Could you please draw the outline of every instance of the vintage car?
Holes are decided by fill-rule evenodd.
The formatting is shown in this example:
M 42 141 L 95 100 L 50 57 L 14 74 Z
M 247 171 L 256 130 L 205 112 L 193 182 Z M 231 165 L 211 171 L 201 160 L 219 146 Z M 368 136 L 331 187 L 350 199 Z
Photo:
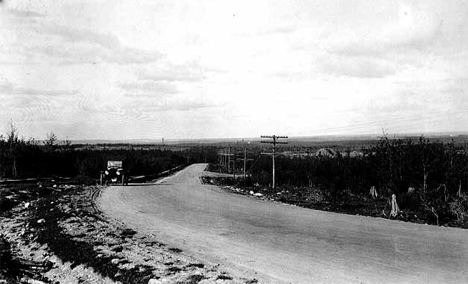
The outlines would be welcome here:
M 114 184 L 128 185 L 128 178 L 124 170 L 122 161 L 108 161 L 107 164 L 107 168 L 105 171 L 101 171 L 100 182 L 101 180 L 101 185 Z

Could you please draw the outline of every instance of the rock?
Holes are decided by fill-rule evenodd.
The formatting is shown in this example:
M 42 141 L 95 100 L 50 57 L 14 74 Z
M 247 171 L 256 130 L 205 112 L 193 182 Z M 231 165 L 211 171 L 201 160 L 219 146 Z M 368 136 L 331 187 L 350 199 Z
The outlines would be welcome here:
M 258 197 L 262 197 L 264 195 L 261 193 L 255 193 L 254 196 Z
M 28 279 L 27 283 L 32 284 L 46 284 L 45 282 L 37 280 L 32 279 Z
M 148 282 L 148 284 L 162 284 L 163 282 L 157 279 L 150 279 Z
M 118 264 L 120 261 L 120 259 L 114 258 L 116 259 L 112 259 L 111 262 L 113 264 Z
M 254 195 L 254 192 L 252 191 L 248 192 L 252 195 Z
M 24 206 L 26 208 L 28 208 L 30 206 L 30 202 L 26 202 Z
M 45 219 L 39 219 L 37 222 L 38 224 L 45 223 Z

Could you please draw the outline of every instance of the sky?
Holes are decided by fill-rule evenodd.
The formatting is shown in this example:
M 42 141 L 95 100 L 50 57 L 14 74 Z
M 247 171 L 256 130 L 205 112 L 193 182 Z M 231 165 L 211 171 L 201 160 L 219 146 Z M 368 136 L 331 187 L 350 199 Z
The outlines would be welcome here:
M 52 131 L 61 139 L 182 139 L 256 137 L 273 134 L 295 136 L 417 133 L 444 132 L 457 133 L 468 132 L 468 5 L 467 1 L 342 0 L 228 1 L 156 1 L 46 0 L 42 1 L 2 0 L 0 7 L 0 133 L 7 133 L 12 120 L 22 136 L 43 139 Z

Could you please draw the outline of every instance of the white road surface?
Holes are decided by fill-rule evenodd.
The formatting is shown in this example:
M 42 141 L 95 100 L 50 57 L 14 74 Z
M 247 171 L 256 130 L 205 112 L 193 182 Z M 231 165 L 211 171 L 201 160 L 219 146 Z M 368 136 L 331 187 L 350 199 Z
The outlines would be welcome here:
M 256 278 L 265 283 L 468 283 L 468 230 L 421 225 L 368 217 L 345 215 L 301 208 L 229 193 L 215 186 L 201 184 L 199 177 L 204 174 L 205 164 L 195 164 L 153 185 L 118 186 L 106 188 L 99 200 L 99 205 L 105 214 L 122 222 L 130 227 L 143 232 L 157 235 L 161 240 L 203 260 L 212 263 L 220 263 L 228 272 L 247 277 Z

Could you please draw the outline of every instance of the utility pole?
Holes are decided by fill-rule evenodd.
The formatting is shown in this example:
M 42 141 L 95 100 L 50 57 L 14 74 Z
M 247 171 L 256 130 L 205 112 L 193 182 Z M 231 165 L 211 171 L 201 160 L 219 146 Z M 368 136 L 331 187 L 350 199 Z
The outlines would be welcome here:
M 230 168 L 231 160 L 230 155 L 231 157 L 231 147 L 229 147 L 228 157 L 228 161 L 227 165 L 228 169 L 228 173 L 230 173 Z
M 244 180 L 246 180 L 247 163 L 247 161 L 253 161 L 253 159 L 248 159 L 247 156 L 247 148 L 245 144 L 244 143 L 244 147 L 243 164 L 243 172 Z M 250 144 L 250 142 L 247 143 Z
M 219 152 L 221 164 L 222 166 L 227 168 L 228 173 L 230 173 L 231 165 L 231 156 L 233 156 L 233 154 L 231 154 L 231 148 L 227 148 L 229 149 L 222 149 L 220 153 Z
M 246 180 L 246 170 L 247 158 L 247 154 L 246 147 L 244 147 L 244 163 L 243 170 L 244 180 Z
M 289 142 L 285 141 L 278 141 L 278 139 L 286 139 L 289 137 L 287 136 L 267 135 L 262 135 L 261 138 L 268 138 L 273 140 L 269 141 L 262 140 L 261 143 L 266 143 L 271 144 L 273 145 L 273 149 L 272 153 L 262 153 L 265 154 L 272 155 L 272 188 L 275 189 L 275 163 L 276 149 L 276 145 L 279 144 L 286 144 Z
M 233 163 L 233 177 L 235 181 L 236 175 L 235 177 L 236 165 L 237 160 L 236 157 L 237 159 L 236 153 L 237 151 L 235 150 L 233 157 L 234 158 Z

